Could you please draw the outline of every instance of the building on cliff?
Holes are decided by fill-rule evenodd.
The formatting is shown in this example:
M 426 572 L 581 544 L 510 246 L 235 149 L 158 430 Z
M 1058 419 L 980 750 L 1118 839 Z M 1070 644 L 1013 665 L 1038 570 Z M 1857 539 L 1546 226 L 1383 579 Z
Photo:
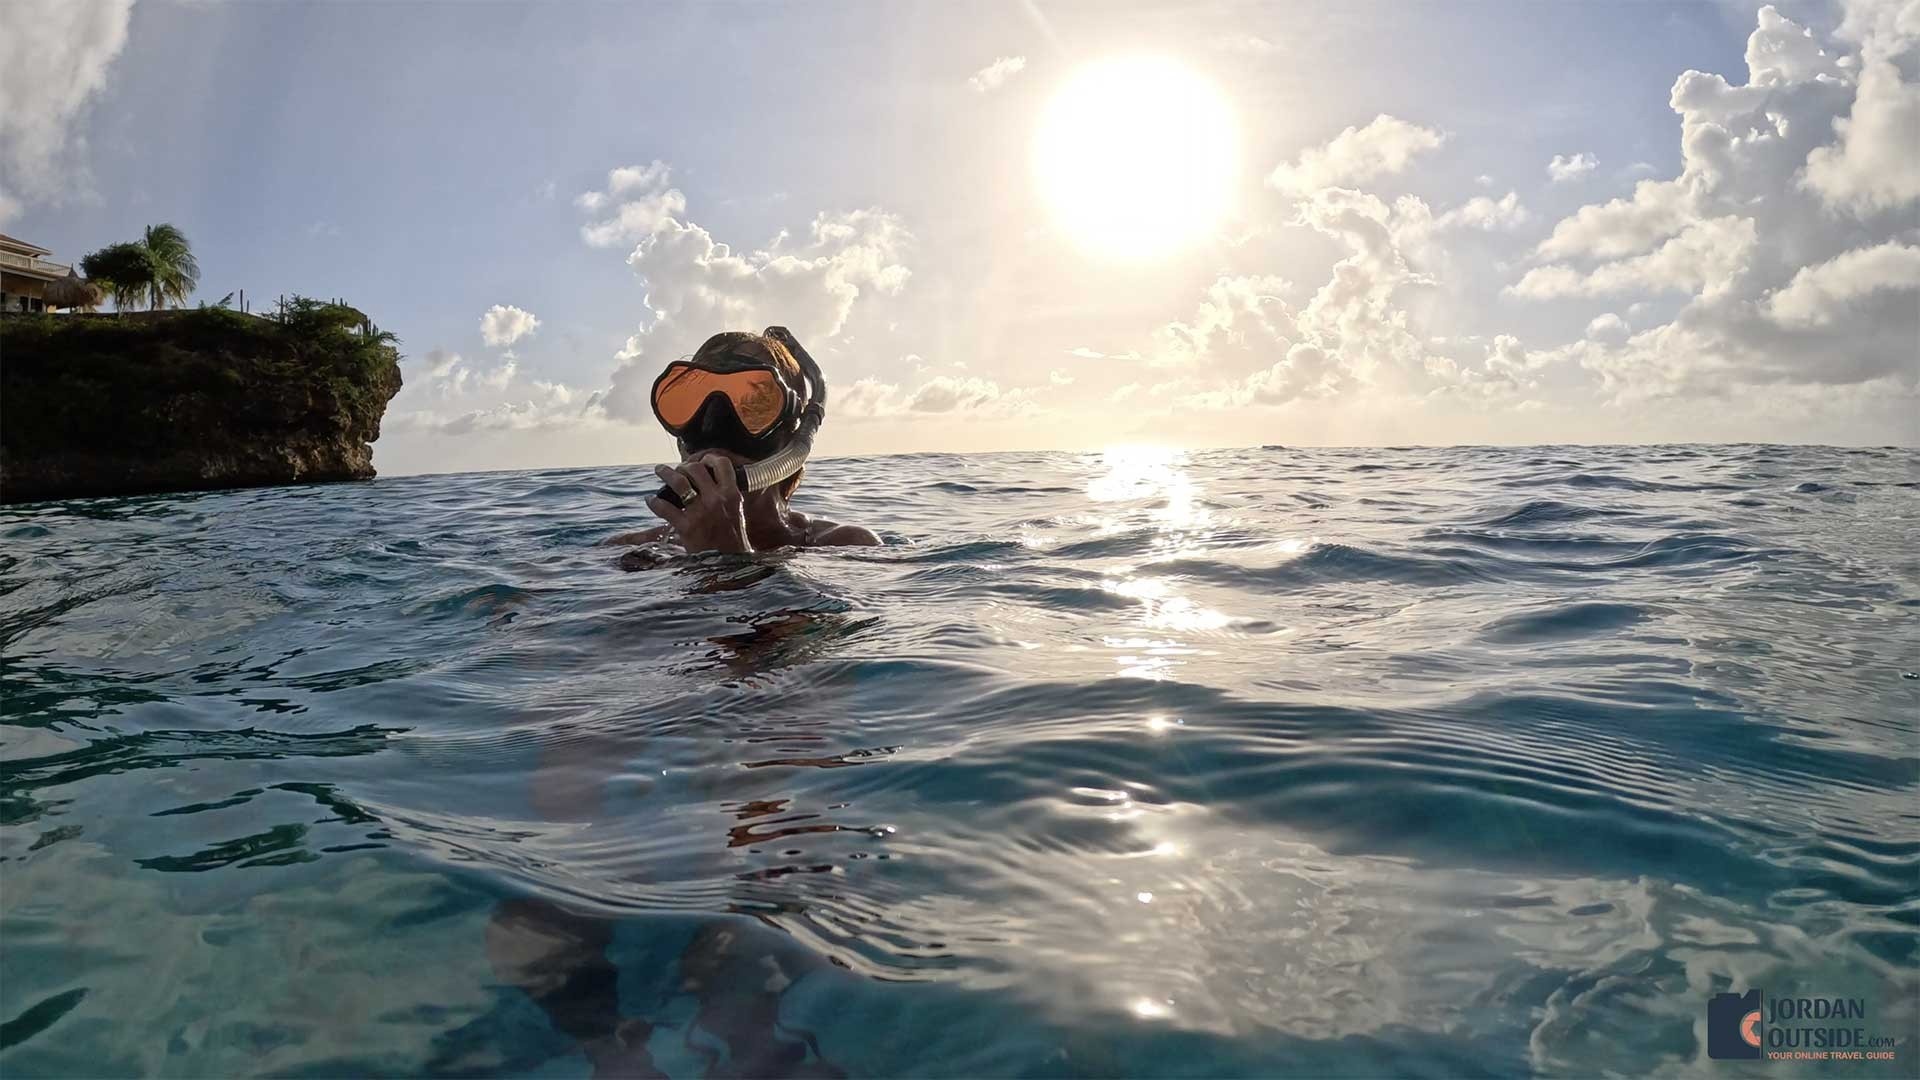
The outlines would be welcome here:
M 0 233 L 0 310 L 9 311 L 37 312 L 47 310 L 47 288 L 51 283 L 67 278 L 72 271 L 70 266 L 47 260 L 50 250 Z

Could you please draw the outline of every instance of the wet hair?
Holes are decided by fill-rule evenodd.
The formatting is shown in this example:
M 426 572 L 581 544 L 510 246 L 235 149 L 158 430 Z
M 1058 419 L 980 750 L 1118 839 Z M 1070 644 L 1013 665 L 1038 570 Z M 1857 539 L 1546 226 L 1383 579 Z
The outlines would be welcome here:
M 759 346 L 795 388 L 810 394 L 812 390 L 799 363 L 783 343 L 763 334 L 741 331 L 723 331 L 710 336 L 693 354 L 691 359 L 696 362 L 706 358 L 728 355 L 740 351 L 740 346 L 750 344 Z M 781 499 L 790 499 L 804 475 L 804 467 L 778 485 Z

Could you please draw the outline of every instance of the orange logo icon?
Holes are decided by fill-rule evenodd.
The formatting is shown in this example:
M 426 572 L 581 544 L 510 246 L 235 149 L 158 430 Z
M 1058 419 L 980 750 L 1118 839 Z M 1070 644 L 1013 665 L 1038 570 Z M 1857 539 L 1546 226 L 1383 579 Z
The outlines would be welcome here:
M 1739 1032 L 1742 1040 L 1752 1047 L 1760 1047 L 1762 1042 L 1759 1028 L 1762 1019 L 1761 1012 L 1757 1009 L 1745 1014 L 1741 1019 L 1739 1026 Z

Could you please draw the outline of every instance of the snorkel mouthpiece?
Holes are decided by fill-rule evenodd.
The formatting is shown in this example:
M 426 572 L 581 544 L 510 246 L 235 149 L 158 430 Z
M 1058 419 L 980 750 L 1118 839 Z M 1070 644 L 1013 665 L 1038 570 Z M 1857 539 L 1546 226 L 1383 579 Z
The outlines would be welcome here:
M 736 482 L 744 494 L 771 487 L 785 480 L 801 469 L 810 453 L 814 438 L 825 417 L 826 385 L 816 362 L 784 326 L 770 326 L 764 332 L 765 336 L 781 343 L 797 361 L 810 391 L 797 423 L 781 449 L 767 457 L 744 465 L 735 464 Z M 657 496 L 677 508 L 685 508 L 678 493 L 663 485 Z

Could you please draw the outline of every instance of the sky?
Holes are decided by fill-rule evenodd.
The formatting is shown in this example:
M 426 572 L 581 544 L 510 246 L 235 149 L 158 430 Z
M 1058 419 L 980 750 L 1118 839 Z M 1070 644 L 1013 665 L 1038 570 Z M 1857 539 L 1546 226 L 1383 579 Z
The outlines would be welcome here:
M 788 325 L 821 361 L 831 393 L 817 454 L 1173 446 L 1735 441 L 1910 445 L 1920 442 L 1920 0 L 1788 4 L 1044 3 L 166 3 L 153 0 L 0 0 L 0 228 L 69 260 L 168 220 L 194 242 L 205 302 L 242 289 L 255 308 L 286 292 L 347 299 L 401 338 L 405 387 L 389 408 L 374 460 L 384 474 L 654 462 L 675 457 L 645 400 L 653 375 L 717 330 Z

